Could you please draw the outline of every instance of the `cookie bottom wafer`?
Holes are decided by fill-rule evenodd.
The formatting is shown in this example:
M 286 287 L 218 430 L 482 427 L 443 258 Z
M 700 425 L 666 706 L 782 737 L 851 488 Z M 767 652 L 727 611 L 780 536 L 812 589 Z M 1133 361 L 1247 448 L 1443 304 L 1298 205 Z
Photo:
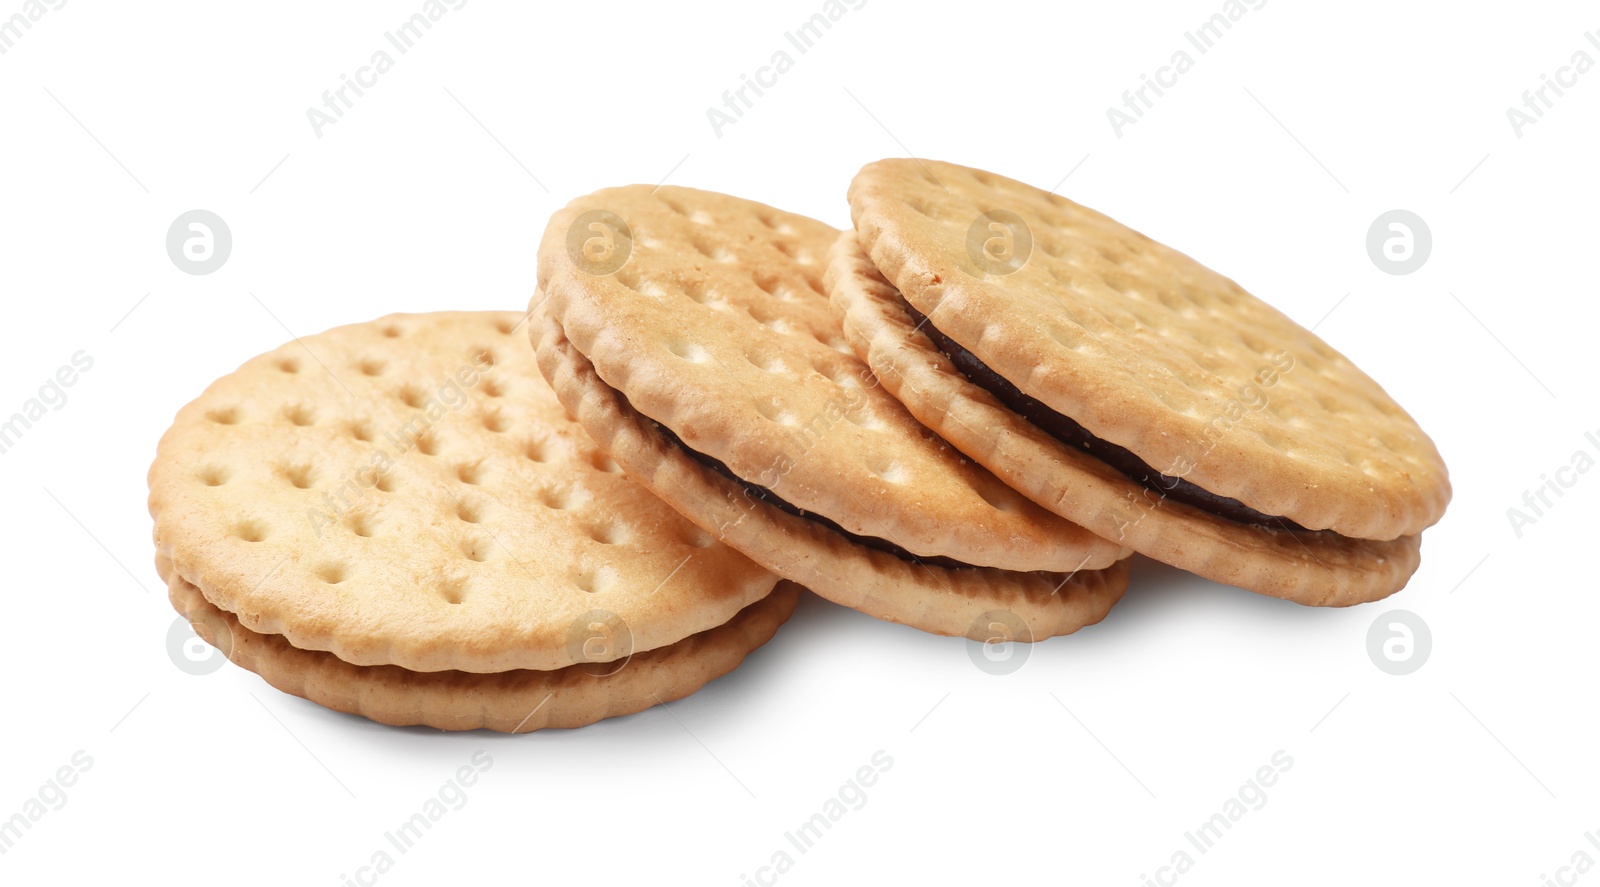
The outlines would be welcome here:
M 1010 626 L 1013 640 L 1037 640 L 1070 633 L 1101 620 L 1127 588 L 1126 560 L 1104 569 L 1070 573 L 1018 572 L 981 567 L 943 567 L 910 560 L 859 545 L 818 523 L 780 510 L 747 494 L 746 488 L 692 458 L 629 405 L 623 396 L 600 379 L 588 359 L 575 349 L 554 317 L 535 316 L 540 369 L 566 407 L 627 474 L 705 530 L 775 574 L 800 583 L 825 598 L 887 621 L 906 624 L 932 633 L 991 641 L 995 621 Z
M 801 588 L 783 582 L 767 597 L 743 608 L 726 624 L 706 630 L 671 645 L 640 653 L 625 662 L 570 666 L 552 671 L 518 670 L 495 673 L 449 671 L 418 673 L 395 666 L 357 666 L 326 652 L 297 649 L 281 636 L 261 634 L 245 628 L 234 615 L 211 604 L 200 589 L 175 574 L 167 563 L 158 563 L 173 605 L 203 639 L 280 690 L 329 708 L 393 726 L 423 725 L 444 730 L 486 729 L 513 734 L 547 728 L 570 728 L 636 712 L 686 696 L 737 667 L 749 653 L 766 643 L 795 610 Z

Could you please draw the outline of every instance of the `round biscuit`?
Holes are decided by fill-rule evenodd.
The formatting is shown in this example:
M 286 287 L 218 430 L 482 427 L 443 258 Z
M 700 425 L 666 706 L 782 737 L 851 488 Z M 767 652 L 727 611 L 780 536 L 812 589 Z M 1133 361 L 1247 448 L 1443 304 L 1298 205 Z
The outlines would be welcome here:
M 989 172 L 933 161 L 890 159 L 866 165 L 848 191 L 855 229 L 874 264 L 935 327 L 1028 395 L 1078 422 L 1095 436 L 1128 449 L 1161 473 L 1183 477 L 1206 490 L 1310 529 L 1330 529 L 1344 536 L 1385 540 L 1418 533 L 1441 518 L 1451 493 L 1445 466 L 1428 435 L 1377 383 L 1316 335 L 1211 269 L 1102 215 L 1056 195 Z M 992 262 L 991 248 L 1009 262 Z
M 157 548 L 178 573 L 254 632 L 281 636 L 300 650 L 327 651 L 356 666 L 395 665 L 417 672 L 558 669 L 594 658 L 574 632 L 600 612 L 620 640 L 605 655 L 614 658 L 667 645 L 720 624 L 770 592 L 777 578 L 705 533 L 626 477 L 567 415 L 539 374 L 517 312 L 448 312 L 391 316 L 307 336 L 250 360 L 182 409 L 160 443 L 148 477 Z
M 771 491 L 799 509 L 825 517 L 857 536 L 882 538 L 915 555 L 1012 570 L 1066 570 L 1107 566 L 1127 551 L 1037 506 L 928 432 L 891 396 L 874 385 L 871 373 L 854 355 L 830 313 L 820 279 L 827 252 L 838 232 L 824 223 L 735 197 L 684 188 L 629 186 L 583 196 L 552 216 L 540 246 L 538 275 L 545 307 L 608 386 L 624 394 L 633 409 L 666 427 L 690 448 L 727 466 L 737 477 Z

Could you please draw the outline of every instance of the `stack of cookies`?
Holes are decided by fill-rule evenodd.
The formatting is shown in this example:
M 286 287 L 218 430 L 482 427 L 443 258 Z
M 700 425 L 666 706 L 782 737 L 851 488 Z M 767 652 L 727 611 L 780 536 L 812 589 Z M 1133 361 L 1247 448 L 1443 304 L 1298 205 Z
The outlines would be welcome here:
M 1038 641 L 1100 621 L 1124 593 L 1133 552 L 1242 588 L 1311 605 L 1341 606 L 1383 598 L 1404 586 L 1419 564 L 1420 532 L 1441 518 L 1451 491 L 1433 443 L 1381 387 L 1314 334 L 1201 264 L 1074 202 L 991 173 L 933 161 L 887 160 L 866 166 L 848 189 L 853 231 L 727 195 L 674 187 L 626 186 L 583 196 L 552 216 L 539 249 L 538 287 L 529 312 L 398 316 L 330 331 L 251 360 L 183 410 L 163 440 L 150 479 L 159 566 L 176 606 L 208 641 L 282 690 L 387 723 L 517 731 L 582 724 L 678 698 L 734 667 L 791 615 L 801 587 L 884 620 L 985 642 Z

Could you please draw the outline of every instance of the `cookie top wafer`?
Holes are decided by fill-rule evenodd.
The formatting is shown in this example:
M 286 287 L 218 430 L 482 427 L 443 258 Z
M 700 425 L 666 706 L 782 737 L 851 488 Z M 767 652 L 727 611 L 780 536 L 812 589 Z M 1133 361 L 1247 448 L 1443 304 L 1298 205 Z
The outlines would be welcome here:
M 1117 547 L 1036 506 L 938 439 L 876 385 L 870 372 L 851 352 L 828 308 L 820 276 L 836 231 L 823 223 L 742 199 L 684 188 L 631 186 L 600 191 L 574 201 L 551 218 L 540 247 L 539 279 L 547 311 L 608 386 L 622 393 L 633 409 L 667 429 L 687 448 L 800 510 L 832 522 L 850 534 L 885 541 L 913 555 L 1016 570 L 1066 570 L 1106 566 L 1121 552 Z
M 413 671 L 555 669 L 661 647 L 720 624 L 770 592 L 777 578 L 697 528 L 626 477 L 567 415 L 540 375 L 516 312 L 452 312 L 392 316 L 303 338 L 248 361 L 181 410 L 161 441 L 148 477 L 157 548 L 176 573 L 255 632 L 281 636 L 302 650 L 327 651 L 355 665 L 396 665 Z M 616 641 L 599 657 L 582 629 L 597 621 L 608 625 Z
M 892 159 L 866 165 L 853 181 L 848 194 L 860 243 L 883 274 L 932 325 L 1028 396 L 1073 420 L 1099 439 L 1127 449 L 1159 472 L 1298 525 L 1360 538 L 1389 539 L 1416 533 L 1439 520 L 1451 494 L 1445 467 L 1430 439 L 1383 389 L 1325 342 L 1221 275 L 1091 209 L 999 175 L 941 162 Z

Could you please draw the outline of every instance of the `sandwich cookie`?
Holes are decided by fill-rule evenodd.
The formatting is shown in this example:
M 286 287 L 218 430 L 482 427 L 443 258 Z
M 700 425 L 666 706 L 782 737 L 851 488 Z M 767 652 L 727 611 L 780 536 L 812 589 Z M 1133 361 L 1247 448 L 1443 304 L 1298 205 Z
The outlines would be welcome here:
M 628 186 L 581 197 L 553 216 L 542 240 L 532 323 L 541 369 L 571 414 L 627 473 L 702 528 L 774 572 L 838 603 L 935 633 L 993 639 L 995 623 L 1011 626 L 1014 640 L 1035 640 L 1066 633 L 1101 619 L 1125 588 L 1124 547 L 1089 533 L 1021 496 L 919 424 L 854 355 L 830 312 L 820 276 L 837 230 L 817 221 L 737 198 L 684 188 Z
M 1439 519 L 1451 494 L 1445 467 L 1430 439 L 1382 388 L 1321 339 L 1212 270 L 1087 208 L 999 175 L 934 161 L 886 160 L 865 166 L 849 190 L 856 232 L 842 236 L 832 250 L 827 283 L 850 343 L 911 412 L 948 441 L 1047 508 L 1146 554 L 1213 579 L 1308 604 L 1342 605 L 1380 598 L 1401 588 L 1419 564 L 1419 532 Z
M 180 613 L 227 628 L 230 656 L 290 692 L 390 723 L 422 723 L 449 728 L 572 725 L 642 707 L 645 689 L 665 699 L 692 691 L 764 641 L 793 608 L 793 593 L 764 605 L 778 578 L 699 529 L 624 475 L 567 415 L 538 373 L 515 312 L 449 312 L 391 316 L 310 336 L 248 361 L 181 410 L 160 443 L 148 478 L 158 562 Z M 550 690 L 554 709 L 532 717 L 531 687 Z M 444 687 L 481 691 L 479 707 L 440 695 Z M 631 659 L 659 649 L 649 668 L 622 679 Z M 289 677 L 293 668 L 314 666 L 317 676 Z M 580 672 L 595 684 L 574 690 Z

